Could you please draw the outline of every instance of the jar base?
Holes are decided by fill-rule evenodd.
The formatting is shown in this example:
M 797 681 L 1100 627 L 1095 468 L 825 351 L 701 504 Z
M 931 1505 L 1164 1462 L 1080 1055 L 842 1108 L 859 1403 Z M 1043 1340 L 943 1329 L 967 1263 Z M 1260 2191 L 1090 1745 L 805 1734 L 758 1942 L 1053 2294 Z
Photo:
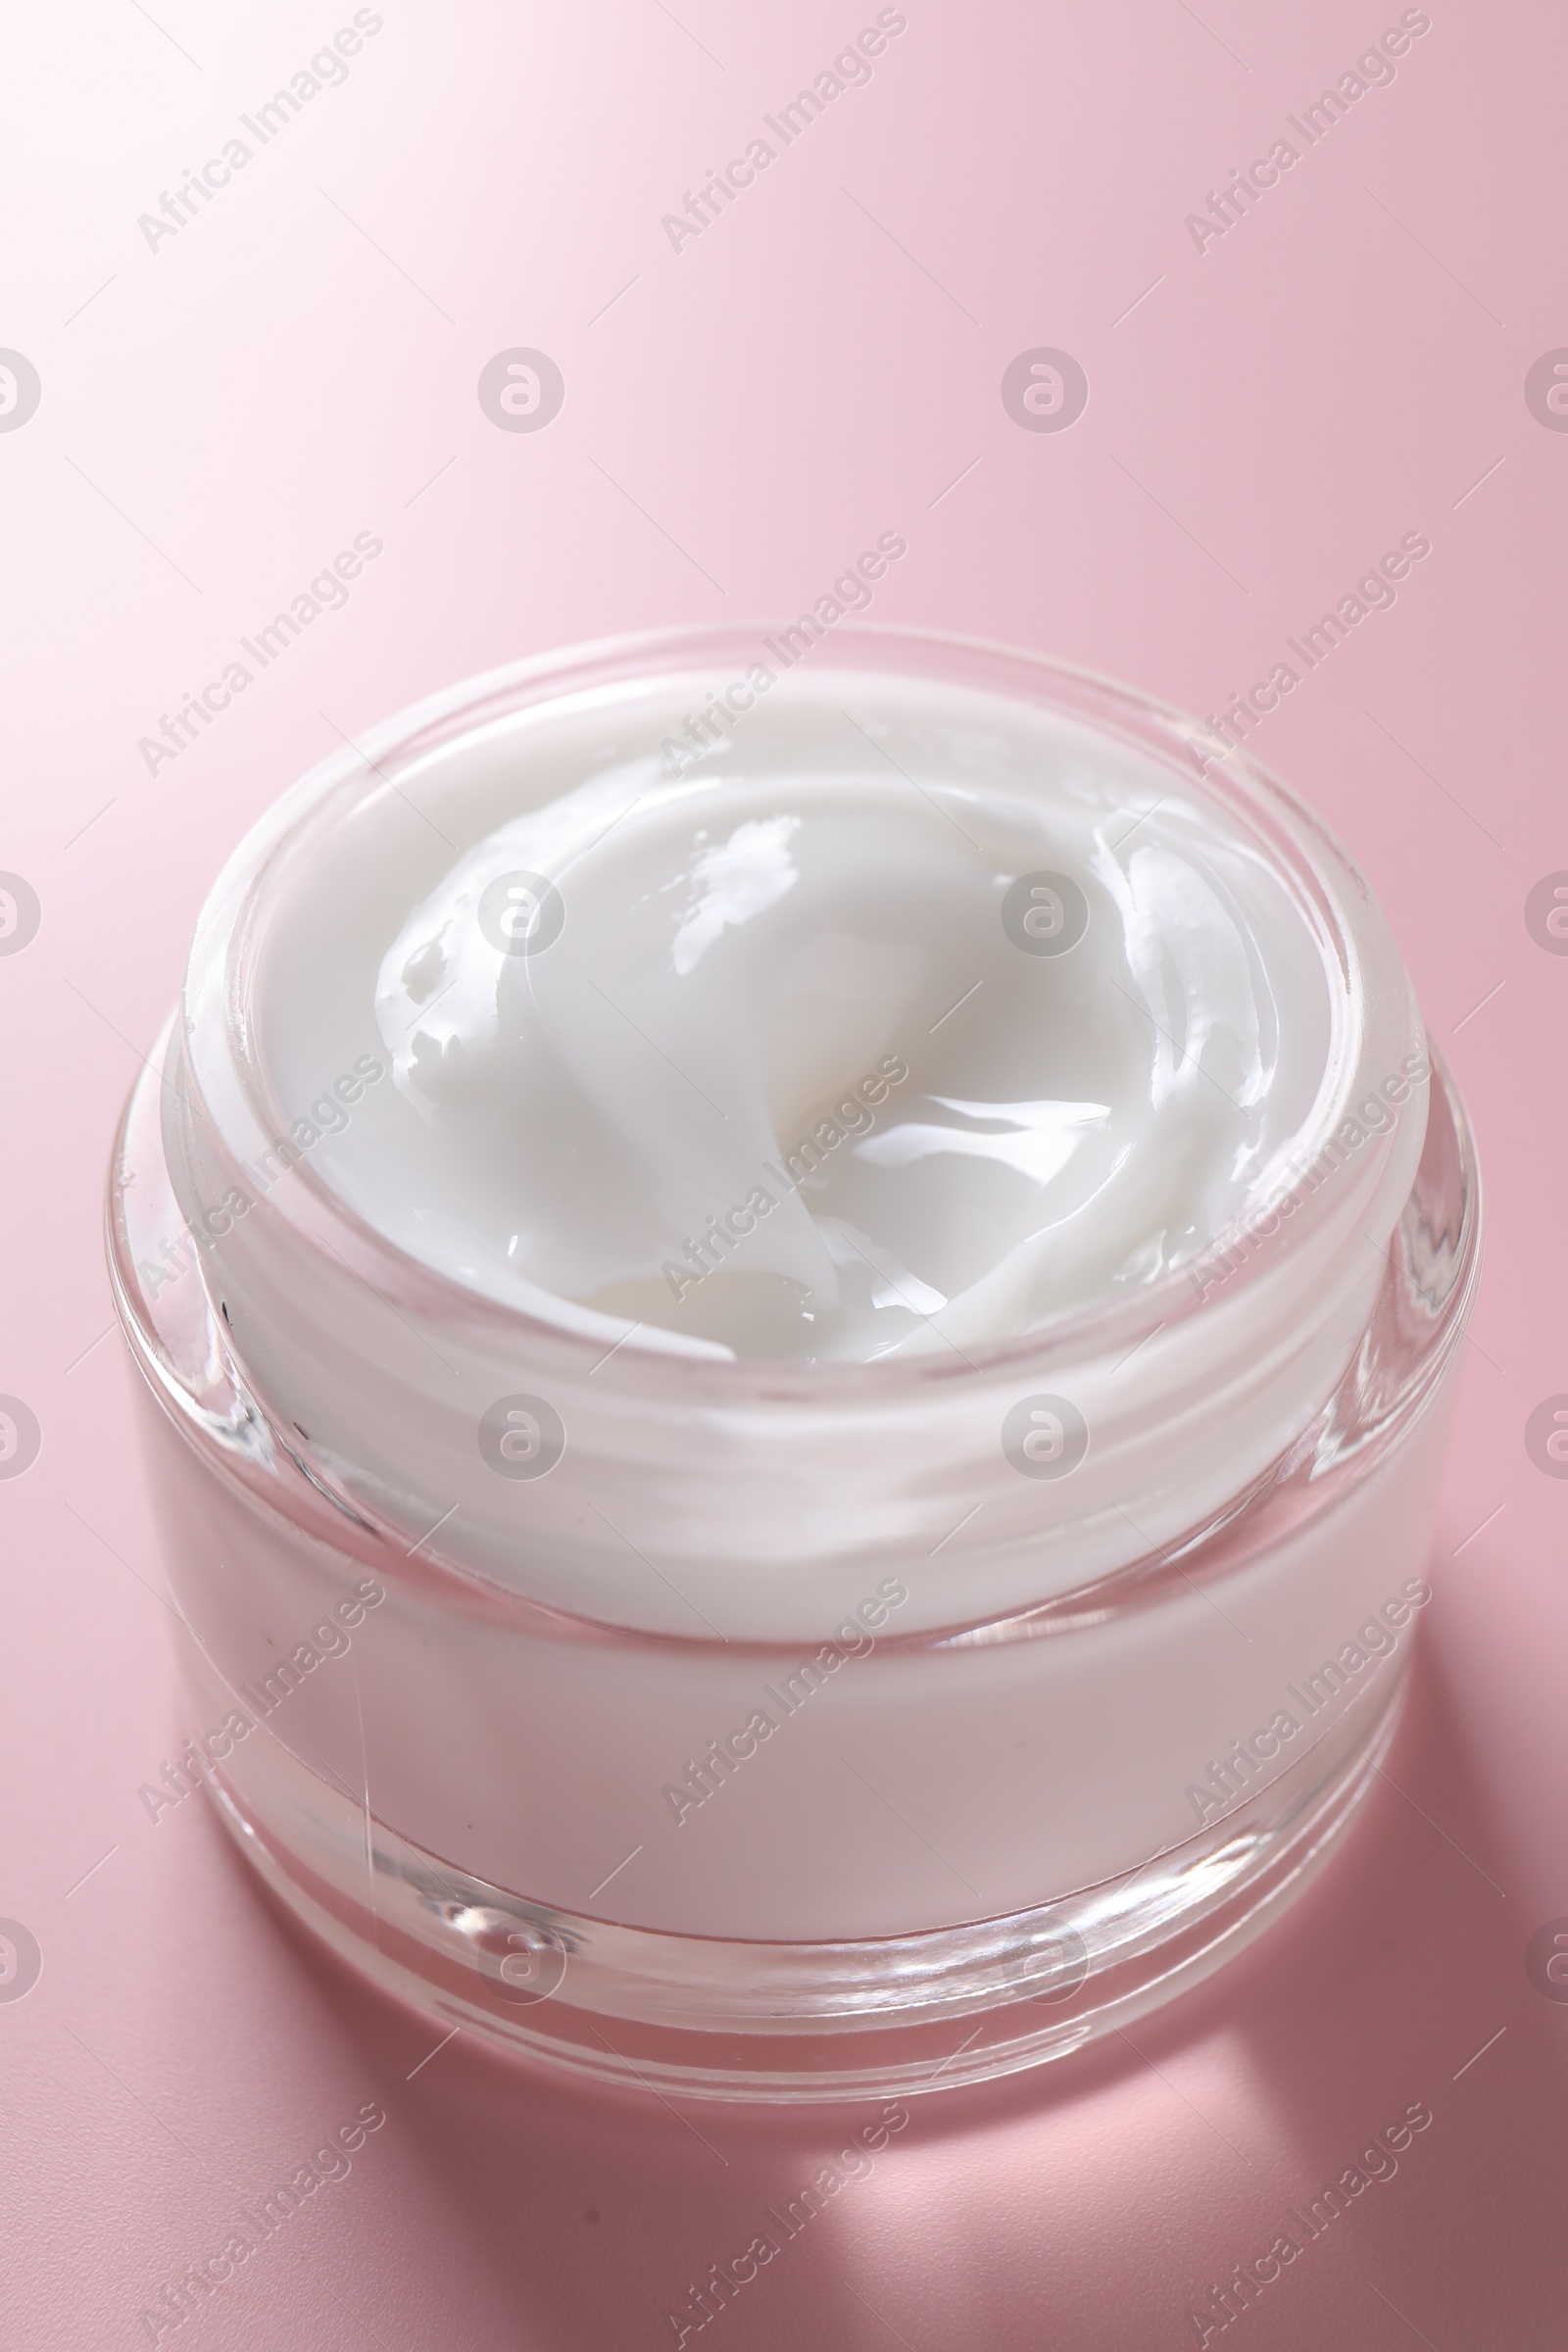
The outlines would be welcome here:
M 1396 1732 L 1408 1677 L 1400 1658 L 1295 1766 L 1218 1823 L 1133 1871 L 1037 1909 L 927 1933 L 840 1943 L 771 1943 L 677 1936 L 578 1916 L 493 1886 L 414 1847 L 271 1741 L 270 1771 L 310 1787 L 272 1789 L 277 1805 L 220 1766 L 210 1771 L 220 1819 L 270 1889 L 312 1934 L 389 1993 L 450 2027 L 460 2027 L 548 2066 L 612 2084 L 693 2098 L 792 2104 L 912 2095 L 983 2082 L 1058 2059 L 1191 1989 L 1276 1920 L 1348 1834 Z M 312 1851 L 291 1850 L 260 1819 L 311 1822 Z

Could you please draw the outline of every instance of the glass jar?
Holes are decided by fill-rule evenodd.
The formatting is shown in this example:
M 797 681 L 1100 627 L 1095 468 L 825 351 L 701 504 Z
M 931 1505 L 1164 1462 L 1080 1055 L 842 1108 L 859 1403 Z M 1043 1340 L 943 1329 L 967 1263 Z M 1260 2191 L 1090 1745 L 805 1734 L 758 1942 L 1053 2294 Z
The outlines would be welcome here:
M 1455 1363 L 1479 1270 L 1479 1194 L 1469 1131 L 1375 903 L 1334 840 L 1250 760 L 1151 700 L 1030 656 L 953 638 L 841 625 L 777 675 L 758 632 L 680 630 L 527 662 L 428 701 L 306 778 L 242 844 L 202 913 L 178 1007 L 129 1100 L 113 1165 L 108 1241 L 182 1646 L 190 1738 L 164 1786 L 204 1779 L 242 1851 L 294 1912 L 351 1963 L 435 2015 L 584 2074 L 696 2095 L 801 2100 L 968 2082 L 1058 2055 L 1193 1984 L 1279 1913 L 1347 1830 L 1395 1731 L 1416 1626 Z M 323 1038 L 319 1097 L 285 1101 L 268 1051 L 267 988 L 309 925 L 385 922 L 358 858 L 355 814 L 389 792 L 456 833 L 487 821 L 472 759 L 587 701 L 617 747 L 654 759 L 670 680 L 722 696 L 725 765 L 766 774 L 819 704 L 859 696 L 875 718 L 864 757 L 966 774 L 1011 755 L 900 712 L 934 678 L 1082 727 L 1156 794 L 1224 809 L 1321 961 L 1325 1046 L 1302 1148 L 1242 1222 L 1158 1278 L 1013 1336 L 896 1361 L 807 1363 L 663 1352 L 596 1318 L 532 1314 L 438 1270 L 363 1216 L 312 1153 L 340 1119 L 376 1118 L 390 1079 L 377 1032 Z

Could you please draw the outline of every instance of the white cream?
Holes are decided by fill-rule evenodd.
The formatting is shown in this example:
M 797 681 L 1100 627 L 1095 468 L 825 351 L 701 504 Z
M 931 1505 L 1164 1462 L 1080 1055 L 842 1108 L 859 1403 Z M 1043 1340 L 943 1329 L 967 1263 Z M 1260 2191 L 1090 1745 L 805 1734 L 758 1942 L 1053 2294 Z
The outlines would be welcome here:
M 1000 691 L 864 650 L 847 666 L 793 669 L 698 760 L 676 748 L 714 681 L 630 653 L 588 663 L 585 687 L 551 672 L 472 685 L 391 725 L 285 796 L 237 852 L 203 911 L 188 970 L 177 1070 L 161 1096 L 166 1159 L 239 1382 L 223 1410 L 246 1446 L 282 1445 L 325 1491 L 412 1544 L 439 1523 L 444 1556 L 549 1605 L 653 1630 L 795 1635 L 856 1602 L 868 1549 L 923 1558 L 969 1512 L 960 1572 L 909 1580 L 908 1628 L 1000 1614 L 1104 1576 L 1193 1528 L 1282 1456 L 1355 1360 L 1421 1149 L 1427 1102 L 1415 1004 L 1363 883 L 1282 794 L 1201 777 L 1170 719 L 1092 688 Z M 1091 1440 L 1071 1478 L 1052 1485 L 1016 1467 L 1039 1397 L 1064 1397 Z M 496 1473 L 486 1416 L 518 1410 L 551 1433 L 518 1483 Z M 699 1279 L 698 1246 L 727 1217 L 736 1243 Z M 673 1582 L 641 1557 L 657 1521 Z M 809 1137 L 821 1164 L 784 1182 Z
M 1197 1255 L 1269 1195 L 1332 1079 L 1335 1010 L 1320 934 L 1257 842 L 1218 797 L 1080 721 L 962 687 L 853 674 L 791 677 L 699 760 L 671 750 L 709 682 L 692 675 L 528 711 L 415 765 L 317 847 L 274 913 L 260 1053 L 285 1115 L 378 1032 L 395 1079 L 312 1150 L 312 1165 L 369 1224 L 438 1272 L 538 1315 L 708 1354 L 862 1360 L 994 1341 L 1148 1284 Z M 1027 897 L 1038 873 L 1068 877 L 1066 901 Z

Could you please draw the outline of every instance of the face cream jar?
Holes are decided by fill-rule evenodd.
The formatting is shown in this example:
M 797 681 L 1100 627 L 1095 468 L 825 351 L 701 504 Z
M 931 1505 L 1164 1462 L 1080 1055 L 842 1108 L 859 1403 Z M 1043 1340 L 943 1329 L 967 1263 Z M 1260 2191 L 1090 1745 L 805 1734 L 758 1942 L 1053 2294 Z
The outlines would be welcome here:
M 237 1842 L 284 1903 L 361 1970 L 443 2018 L 588 2075 L 694 2094 L 799 2099 L 970 2082 L 1059 2054 L 1190 1984 L 1279 1913 L 1347 1830 L 1394 1733 L 1416 1629 L 1453 1371 L 1479 1270 L 1479 1196 L 1470 1135 L 1376 903 L 1335 840 L 1247 755 L 1148 699 L 1026 655 L 943 636 L 683 630 L 529 661 L 426 702 L 297 784 L 230 858 L 200 917 L 178 1006 L 126 1108 L 110 1195 L 109 1241 L 182 1645 L 190 1737 L 147 1809 L 204 1780 Z

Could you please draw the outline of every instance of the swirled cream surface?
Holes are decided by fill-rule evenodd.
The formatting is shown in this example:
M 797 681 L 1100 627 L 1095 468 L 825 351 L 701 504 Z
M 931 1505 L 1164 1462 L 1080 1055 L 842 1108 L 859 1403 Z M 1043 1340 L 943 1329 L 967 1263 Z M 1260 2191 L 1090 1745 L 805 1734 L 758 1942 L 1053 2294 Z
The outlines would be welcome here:
M 1346 1044 L 1319 930 L 1273 859 L 1218 794 L 1080 720 L 979 691 L 868 672 L 812 679 L 802 665 L 737 715 L 712 702 L 721 679 L 665 676 L 513 714 L 416 761 L 296 854 L 277 883 L 255 1004 L 256 1045 L 280 1120 L 323 1181 L 389 1241 L 473 1291 L 626 1344 L 750 1357 L 866 1360 L 991 1342 L 1135 1289 L 1195 1257 L 1270 1196 L 1300 1138 L 1320 1125 Z M 329 1086 L 369 1049 L 386 1075 L 339 1117 Z

